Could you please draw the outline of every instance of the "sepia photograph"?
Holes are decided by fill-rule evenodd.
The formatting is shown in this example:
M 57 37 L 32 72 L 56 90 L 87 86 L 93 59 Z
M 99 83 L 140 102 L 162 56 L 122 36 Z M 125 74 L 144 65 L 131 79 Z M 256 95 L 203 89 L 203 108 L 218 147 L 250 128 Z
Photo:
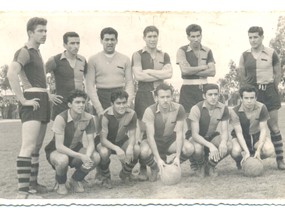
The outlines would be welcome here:
M 42 5 L 18 4 L 3 7 L 0 12 L 0 166 L 1 170 L 0 185 L 0 206 L 60 205 L 95 206 L 208 206 L 222 205 L 285 206 L 285 40 L 285 8 L 264 3 L 263 7 L 250 4 L 246 7 L 236 3 L 224 8 L 222 4 L 206 2 L 186 7 L 179 0 L 175 6 L 172 1 L 152 1 L 145 1 L 138 4 L 128 1 L 118 1 L 111 7 L 99 1 L 91 7 L 83 0 L 84 7 L 67 4 L 56 7 L 43 1 Z

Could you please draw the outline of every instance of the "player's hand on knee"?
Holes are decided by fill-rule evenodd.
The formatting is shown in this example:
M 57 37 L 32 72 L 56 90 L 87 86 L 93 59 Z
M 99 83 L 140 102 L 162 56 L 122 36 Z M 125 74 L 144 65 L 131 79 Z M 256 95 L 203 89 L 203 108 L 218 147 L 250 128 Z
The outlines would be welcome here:
M 260 160 L 261 160 L 260 155 L 260 150 L 256 150 L 254 157 L 255 158 L 259 159 Z
M 92 160 L 89 156 L 85 154 L 81 154 L 81 157 L 80 157 L 83 164 L 90 165 L 92 163 L 93 165 L 93 161 Z
M 180 165 L 180 158 L 177 156 L 176 156 L 173 161 L 173 165 L 175 165 L 179 167 Z
M 26 100 L 23 102 L 22 103 L 23 106 L 33 106 L 33 111 L 37 110 L 40 106 L 39 102 L 37 102 L 41 100 L 38 98 L 33 98 L 35 99 L 27 100 Z
M 125 162 L 126 158 L 125 152 L 119 147 L 118 146 L 116 150 L 115 150 L 118 157 L 121 162 Z
M 243 159 L 241 160 L 241 164 L 242 166 L 243 162 L 247 160 L 250 156 L 250 154 L 248 150 L 247 152 L 243 152 L 242 155 Z
M 134 154 L 133 151 L 133 147 L 128 147 L 126 151 L 126 157 L 125 161 L 126 163 L 130 163 L 133 159 Z
M 220 157 L 219 151 L 215 146 L 211 146 L 213 147 L 210 147 L 210 152 L 209 157 L 210 159 L 215 161 L 215 162 L 219 161 Z
M 62 102 L 63 97 L 61 95 L 51 94 L 49 96 L 50 101 L 54 104 L 57 105 L 57 104 L 61 104 Z
M 225 157 L 227 153 L 228 149 L 227 150 L 227 145 L 222 143 L 219 145 L 219 154 L 221 158 Z

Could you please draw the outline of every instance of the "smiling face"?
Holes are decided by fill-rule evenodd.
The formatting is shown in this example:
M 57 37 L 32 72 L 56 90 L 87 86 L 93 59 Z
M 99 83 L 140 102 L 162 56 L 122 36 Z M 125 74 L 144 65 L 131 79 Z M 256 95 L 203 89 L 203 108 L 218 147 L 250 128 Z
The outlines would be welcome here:
M 76 99 L 75 97 L 71 103 L 69 101 L 68 106 L 69 107 L 72 115 L 79 115 L 83 113 L 85 108 L 86 99 L 82 97 L 76 97 Z
M 29 37 L 29 39 L 37 44 L 44 44 L 46 40 L 47 34 L 47 29 L 45 25 L 37 25 L 34 31 L 28 31 Z
M 262 47 L 262 41 L 263 43 L 264 36 L 260 36 L 258 32 L 253 32 L 255 33 L 248 33 L 248 36 L 250 44 L 253 49 L 258 49 L 261 45 Z
M 154 31 L 150 31 L 152 32 L 148 32 L 144 38 L 143 38 L 145 42 L 147 47 L 150 49 L 155 49 L 157 47 L 158 39 L 158 33 Z
M 209 89 L 211 90 L 207 90 L 207 91 L 204 95 L 203 93 L 203 97 L 208 105 L 212 107 L 213 107 L 218 103 L 219 97 L 219 93 L 218 89 Z
M 71 55 L 77 55 L 78 51 L 79 51 L 80 43 L 80 38 L 78 37 L 68 37 L 67 40 L 68 40 L 66 44 L 64 42 L 64 46 L 67 52 Z
M 117 44 L 117 40 L 115 34 L 104 34 L 103 40 L 102 38 L 101 41 L 102 46 L 103 44 L 103 49 L 105 52 L 105 53 L 109 54 L 113 54 L 115 52 L 115 48 Z
M 127 105 L 127 99 L 125 98 L 117 98 L 114 102 L 113 104 L 112 102 L 113 109 L 115 113 L 116 114 L 120 115 L 124 115 L 126 113 Z

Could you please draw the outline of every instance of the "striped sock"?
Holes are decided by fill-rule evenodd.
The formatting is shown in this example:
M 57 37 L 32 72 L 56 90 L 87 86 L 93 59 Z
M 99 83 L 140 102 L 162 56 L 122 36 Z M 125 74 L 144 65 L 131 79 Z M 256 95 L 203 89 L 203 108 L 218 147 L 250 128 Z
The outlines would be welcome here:
M 138 161 L 138 159 L 134 159 L 136 160 L 133 160 L 129 163 L 124 163 L 123 166 L 122 170 L 125 175 L 130 175 L 132 171 L 132 170 L 137 163 Z
M 152 169 L 157 169 L 158 167 L 156 162 L 155 162 L 153 154 L 152 153 L 149 157 L 144 160 L 142 160 L 144 164 L 148 166 Z
M 143 159 L 139 159 L 140 169 L 141 170 L 146 170 L 147 168 L 143 161 L 141 160 Z
M 24 192 L 28 192 L 29 190 L 30 181 L 31 171 L 31 158 L 29 157 L 22 157 L 18 156 L 16 162 L 17 168 L 18 186 L 18 191 Z
M 39 154 L 32 154 L 31 163 L 31 171 L 30 184 L 31 186 L 35 186 L 37 185 L 37 181 L 39 169 Z
M 99 165 L 101 174 L 104 178 L 111 178 L 111 176 L 109 167 L 111 160 L 110 162 L 110 158 L 107 162 L 108 163 L 103 163 L 103 165 L 101 161 Z
M 180 163 L 182 163 L 187 160 L 192 158 L 187 157 L 184 153 L 181 153 L 180 158 Z
M 274 146 L 275 151 L 276 155 L 276 160 L 278 161 L 283 160 L 283 142 L 282 137 L 280 131 L 276 133 L 272 133 L 271 131 L 271 140 Z

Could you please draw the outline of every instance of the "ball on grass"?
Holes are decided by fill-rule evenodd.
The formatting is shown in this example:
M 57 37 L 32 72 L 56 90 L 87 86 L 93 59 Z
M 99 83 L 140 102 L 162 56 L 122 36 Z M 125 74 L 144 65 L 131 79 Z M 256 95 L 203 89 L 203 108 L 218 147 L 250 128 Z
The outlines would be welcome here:
M 162 169 L 160 177 L 163 184 L 166 185 L 174 185 L 180 182 L 181 178 L 181 168 L 179 166 L 172 164 L 168 164 L 170 165 L 167 165 Z
M 263 173 L 264 169 L 262 161 L 258 159 L 253 157 L 250 157 L 244 161 L 242 165 L 243 172 L 245 176 L 250 177 L 254 177 L 261 176 Z

